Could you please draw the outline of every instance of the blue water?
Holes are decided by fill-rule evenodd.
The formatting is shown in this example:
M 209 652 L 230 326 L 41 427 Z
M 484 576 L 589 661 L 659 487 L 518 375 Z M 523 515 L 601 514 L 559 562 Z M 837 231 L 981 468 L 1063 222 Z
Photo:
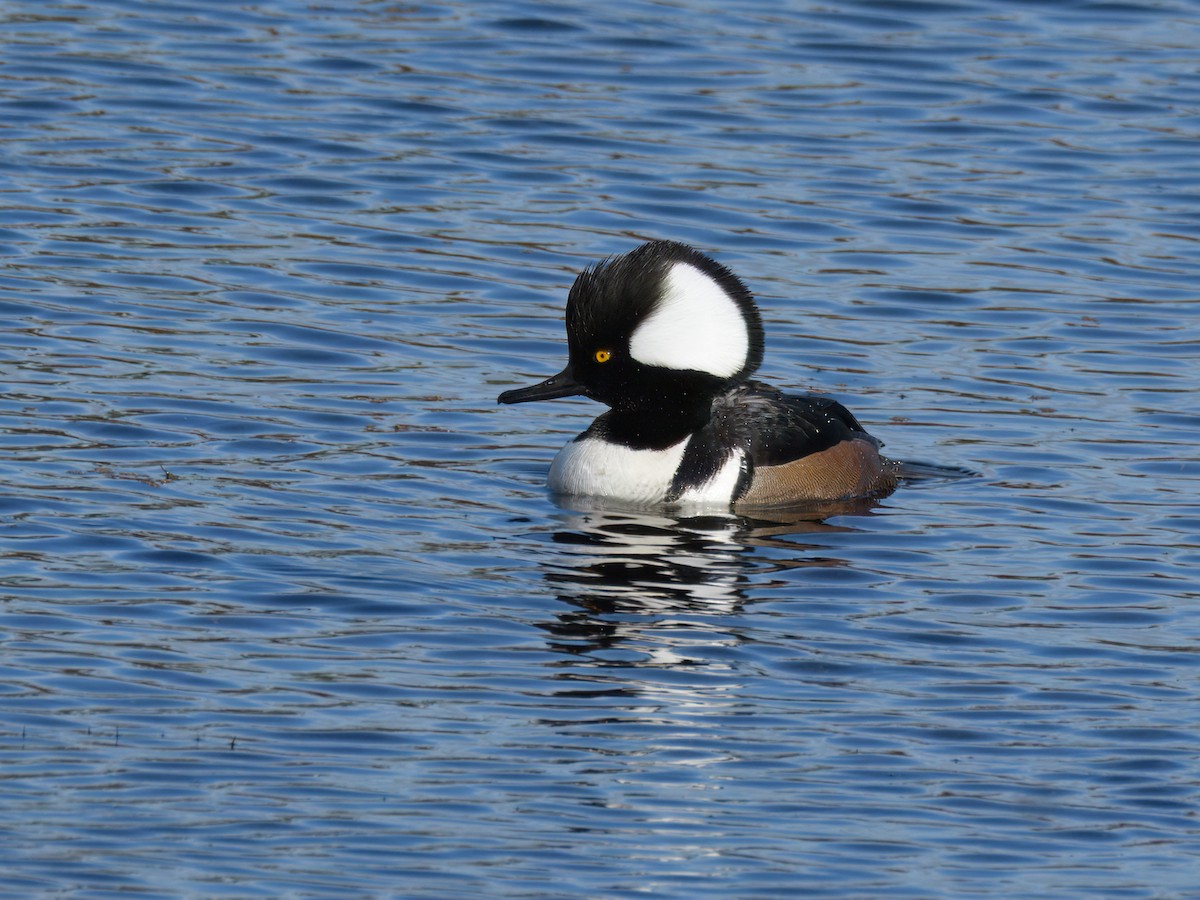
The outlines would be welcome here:
M 14 896 L 780 897 L 1195 897 L 1200 858 L 1200 7 L 1191 2 L 532 3 L 17 2 L 0 5 L 0 694 L 0 883 Z M 980 476 L 910 486 L 879 502 L 776 522 L 644 515 L 556 505 L 543 486 L 549 459 L 599 411 L 582 399 L 497 408 L 496 394 L 562 367 L 564 292 L 581 266 L 654 236 L 693 242 L 736 270 L 759 296 L 769 335 L 763 377 L 783 388 L 834 393 L 899 457 L 973 469 Z

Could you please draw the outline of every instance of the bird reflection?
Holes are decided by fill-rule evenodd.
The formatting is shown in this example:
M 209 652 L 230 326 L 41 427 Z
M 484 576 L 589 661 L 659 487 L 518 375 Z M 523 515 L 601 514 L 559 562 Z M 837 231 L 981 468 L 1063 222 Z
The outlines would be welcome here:
M 660 627 L 671 614 L 702 613 L 706 615 L 736 613 L 743 607 L 752 578 L 760 590 L 769 586 L 770 573 L 800 567 L 841 567 L 848 562 L 827 553 L 827 548 L 804 537 L 857 530 L 850 519 L 831 524 L 830 518 L 868 514 L 879 504 L 867 499 L 770 514 L 771 518 L 752 518 L 732 514 L 689 515 L 603 509 L 575 499 L 573 507 L 562 510 L 563 527 L 550 537 L 562 550 L 545 563 L 545 576 L 569 607 L 541 626 L 552 636 L 551 646 L 558 651 L 582 656 L 613 649 L 650 627 Z M 652 657 L 642 664 L 663 665 L 690 661 L 685 649 L 687 627 L 679 628 L 679 641 L 666 641 L 662 633 L 654 635 Z M 712 631 L 705 628 L 704 641 L 711 646 Z M 638 642 L 644 655 L 647 642 Z

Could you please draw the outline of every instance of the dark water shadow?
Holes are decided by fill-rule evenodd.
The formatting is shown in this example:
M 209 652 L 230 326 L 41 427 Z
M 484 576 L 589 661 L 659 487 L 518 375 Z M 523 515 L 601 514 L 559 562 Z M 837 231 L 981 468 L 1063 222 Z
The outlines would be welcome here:
M 755 517 L 731 514 L 690 514 L 602 508 L 578 499 L 561 513 L 562 527 L 550 534 L 550 541 L 567 551 L 547 556 L 543 575 L 567 608 L 539 626 L 551 635 L 551 646 L 557 650 L 579 655 L 614 646 L 637 630 L 639 623 L 673 614 L 729 615 L 739 613 L 747 602 L 751 582 L 769 578 L 772 572 L 801 567 L 845 567 L 849 561 L 829 554 L 819 542 L 806 542 L 805 536 L 857 531 L 852 518 L 870 515 L 879 505 L 879 500 L 860 500 L 765 512 Z M 768 547 L 775 551 L 768 556 L 760 552 Z
M 983 477 L 983 473 L 964 467 L 938 464 L 915 460 L 896 461 L 899 468 L 899 487 L 926 487 L 943 483 Z
M 611 648 L 637 631 L 639 624 L 673 614 L 737 615 L 748 601 L 751 585 L 769 582 L 776 573 L 803 568 L 850 568 L 851 560 L 830 554 L 828 544 L 818 536 L 864 530 L 857 525 L 882 505 L 883 497 L 817 503 L 757 510 L 753 514 L 621 507 L 588 498 L 558 496 L 562 527 L 550 534 L 549 540 L 563 551 L 548 555 L 543 565 L 545 579 L 568 608 L 540 626 L 552 636 L 551 648 L 576 655 Z M 924 463 L 902 463 L 902 486 L 927 486 L 979 476 L 967 469 Z

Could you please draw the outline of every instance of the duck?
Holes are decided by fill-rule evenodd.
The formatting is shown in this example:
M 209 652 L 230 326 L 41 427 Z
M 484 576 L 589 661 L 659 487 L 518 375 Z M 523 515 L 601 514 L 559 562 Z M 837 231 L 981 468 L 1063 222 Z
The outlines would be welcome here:
M 497 402 L 507 405 L 581 395 L 610 407 L 556 454 L 548 472 L 548 487 L 557 494 L 633 506 L 726 508 L 736 512 L 881 497 L 895 489 L 902 465 L 881 455 L 881 445 L 840 402 L 828 396 L 786 393 L 751 377 L 763 362 L 764 324 L 752 294 L 734 273 L 707 254 L 678 241 L 654 240 L 583 269 L 568 292 L 565 315 L 568 362 L 561 372 L 532 385 L 501 392 Z

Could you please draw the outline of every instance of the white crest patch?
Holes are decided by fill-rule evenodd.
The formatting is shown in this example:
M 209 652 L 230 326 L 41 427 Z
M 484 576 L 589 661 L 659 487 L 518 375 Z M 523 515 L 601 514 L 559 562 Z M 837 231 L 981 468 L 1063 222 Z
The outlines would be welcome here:
M 663 284 L 663 292 L 654 311 L 634 330 L 630 343 L 630 352 L 633 358 L 645 364 L 680 370 L 696 370 L 722 377 L 732 376 L 745 365 L 750 347 L 749 334 L 742 311 L 735 300 L 709 275 L 689 264 L 677 263 L 668 271 Z
M 585 438 L 568 443 L 556 456 L 551 466 L 548 481 L 551 489 L 564 494 L 599 497 L 641 504 L 652 504 L 664 501 L 682 457 L 689 437 L 663 450 L 638 450 L 594 438 Z

